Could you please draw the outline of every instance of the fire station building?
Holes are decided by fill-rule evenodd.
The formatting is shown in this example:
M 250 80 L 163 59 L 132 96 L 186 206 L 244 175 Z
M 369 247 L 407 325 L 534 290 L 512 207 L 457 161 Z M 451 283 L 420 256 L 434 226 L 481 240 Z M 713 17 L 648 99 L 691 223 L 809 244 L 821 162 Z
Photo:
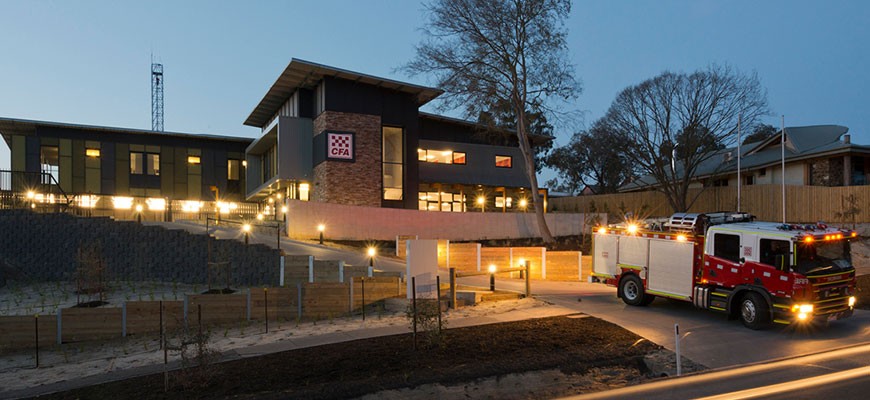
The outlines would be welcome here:
M 460 212 L 484 207 L 502 211 L 514 210 L 526 205 L 528 182 L 515 136 L 512 132 L 483 133 L 484 127 L 470 122 L 420 112 L 419 108 L 441 94 L 438 89 L 385 79 L 304 61 L 293 59 L 245 121 L 245 125 L 261 128 L 262 135 L 247 148 L 247 199 L 254 200 L 280 194 L 292 199 L 365 206 Z M 547 137 L 535 137 L 536 144 L 551 139 Z
M 420 112 L 419 108 L 443 93 L 438 89 L 366 75 L 293 58 L 243 123 L 261 130 L 258 138 L 187 134 L 0 118 L 0 133 L 11 150 L 12 167 L 0 184 L 0 192 L 61 192 L 81 207 L 128 209 L 134 204 L 147 204 L 150 210 L 160 211 L 163 207 L 198 210 L 205 201 L 279 203 L 286 199 L 363 206 L 456 212 L 469 211 L 524 211 L 529 187 L 515 133 L 485 131 L 485 127 L 471 122 Z M 16 174 L 43 174 L 36 182 Z M 550 137 L 533 137 L 533 144 L 547 143 Z

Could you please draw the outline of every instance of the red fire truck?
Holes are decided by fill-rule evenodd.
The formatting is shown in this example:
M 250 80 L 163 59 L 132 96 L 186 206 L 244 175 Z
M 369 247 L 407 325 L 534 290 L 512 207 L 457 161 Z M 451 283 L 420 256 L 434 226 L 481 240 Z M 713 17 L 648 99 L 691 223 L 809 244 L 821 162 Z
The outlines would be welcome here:
M 621 226 L 598 227 L 593 234 L 593 279 L 618 288 L 617 294 L 627 305 L 644 306 L 661 297 L 692 302 L 696 307 L 726 314 L 731 318 L 739 318 L 747 328 L 761 329 L 773 323 L 788 324 L 835 320 L 852 316 L 855 304 L 856 278 L 850 255 L 850 240 L 857 236 L 856 232 L 832 228 L 821 223 L 810 225 L 755 222 L 754 217 L 746 213 L 717 212 L 713 213 L 677 213 L 661 224 L 646 225 L 629 223 Z

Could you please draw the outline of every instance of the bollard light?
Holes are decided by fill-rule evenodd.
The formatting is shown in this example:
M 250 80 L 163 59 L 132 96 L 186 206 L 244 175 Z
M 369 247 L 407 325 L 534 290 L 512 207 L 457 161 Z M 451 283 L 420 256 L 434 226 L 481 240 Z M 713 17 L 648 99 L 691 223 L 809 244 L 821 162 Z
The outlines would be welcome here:
M 249 234 L 251 230 L 251 225 L 246 223 L 247 224 L 243 224 L 242 229 L 242 230 L 244 233 L 245 243 L 246 245 L 249 244 Z
M 369 258 L 369 266 L 372 267 L 373 267 L 373 261 L 376 254 L 376 250 L 375 247 L 368 247 L 367 252 L 367 254 Z
M 496 264 L 490 264 L 488 268 L 488 270 L 490 274 L 490 291 L 495 291 L 495 273 L 497 269 L 495 265 Z
M 317 228 L 319 232 L 319 244 L 323 245 L 323 238 L 325 227 L 325 225 L 323 224 L 319 224 L 317 227 Z

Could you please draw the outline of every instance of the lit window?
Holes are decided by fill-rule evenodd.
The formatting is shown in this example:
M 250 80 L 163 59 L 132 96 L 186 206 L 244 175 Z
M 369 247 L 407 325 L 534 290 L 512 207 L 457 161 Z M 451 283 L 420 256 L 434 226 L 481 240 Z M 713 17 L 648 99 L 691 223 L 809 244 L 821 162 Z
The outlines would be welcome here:
M 166 206 L 166 200 L 162 198 L 149 198 L 145 200 L 147 205 L 150 211 L 164 211 Z
M 132 208 L 133 203 L 134 199 L 131 197 L 124 197 L 116 196 L 112 198 L 113 207 L 116 209 L 121 209 L 128 210 Z
M 308 183 L 300 183 L 299 186 L 299 200 L 305 201 L 309 201 L 309 193 L 310 187 Z
M 495 166 L 501 168 L 511 168 L 512 166 L 512 157 L 510 156 L 504 156 L 496 155 L 495 158 Z
M 86 150 L 86 156 L 89 157 L 95 158 L 99 158 L 101 154 L 100 149 L 94 148 L 89 148 L 87 149 Z
M 182 211 L 185 212 L 191 213 L 195 213 L 199 212 L 202 207 L 204 203 L 200 201 L 184 201 L 181 203 Z
M 427 161 L 427 151 L 423 149 L 418 149 L 418 160 L 421 161 Z
M 149 175 L 159 176 L 160 172 L 159 158 L 159 154 L 150 153 L 146 155 L 147 166 L 146 164 L 146 173 Z
M 130 152 L 130 173 L 137 175 L 146 174 L 148 175 L 159 176 L 160 167 L 159 164 L 159 154 L 152 153 Z
M 466 153 L 464 152 L 453 152 L 453 164 L 458 164 L 465 165 L 466 163 Z
M 99 197 L 94 195 L 79 195 L 77 199 L 78 206 L 82 208 L 94 208 L 99 200 Z
M 143 174 L 144 170 L 143 165 L 144 156 L 143 153 L 130 153 L 130 174 Z
M 512 198 L 508 196 L 505 203 L 505 198 L 501 196 L 499 196 L 495 198 L 495 204 L 496 208 L 511 208 L 512 206 Z
M 404 133 L 402 128 L 384 126 L 382 130 L 382 198 L 385 200 L 403 200 L 403 149 Z
M 190 164 L 197 165 L 201 164 L 201 158 L 198 156 L 193 156 L 189 155 L 187 159 L 187 162 Z

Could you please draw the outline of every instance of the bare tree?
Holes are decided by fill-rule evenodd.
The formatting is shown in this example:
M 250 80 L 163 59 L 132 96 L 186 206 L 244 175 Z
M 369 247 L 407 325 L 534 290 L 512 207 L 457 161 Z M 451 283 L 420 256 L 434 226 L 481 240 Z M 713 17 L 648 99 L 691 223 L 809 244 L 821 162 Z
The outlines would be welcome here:
M 695 199 L 688 199 L 688 189 L 700 165 L 715 155 L 717 150 L 734 143 L 736 139 L 734 132 L 739 115 L 746 126 L 753 126 L 757 119 L 768 112 L 766 94 L 756 74 L 743 74 L 727 66 L 714 65 L 690 74 L 666 72 L 622 91 L 613 102 L 604 118 L 610 126 L 627 140 L 629 157 L 641 171 L 655 179 L 655 189 L 665 194 L 674 212 L 687 211 Z
M 411 74 L 421 73 L 434 75 L 438 86 L 446 91 L 441 107 L 446 109 L 461 106 L 470 119 L 488 111 L 490 105 L 505 102 L 512 105 L 518 142 L 529 181 L 539 232 L 545 242 L 552 242 L 553 238 L 546 224 L 543 207 L 538 191 L 534 154 L 529 141 L 530 112 L 552 112 L 549 102 L 556 99 L 568 100 L 579 92 L 579 83 L 574 79 L 573 67 L 567 60 L 566 29 L 564 23 L 571 9 L 570 0 L 434 0 L 425 6 L 429 18 L 423 30 L 425 38 L 416 50 L 416 57 L 403 68 Z
M 561 190 L 577 193 L 585 186 L 595 186 L 595 194 L 615 193 L 622 186 L 630 182 L 636 176 L 636 169 L 627 156 L 627 141 L 616 132 L 611 129 L 603 120 L 597 120 L 590 129 L 575 134 L 567 145 L 554 149 L 546 159 L 546 164 L 558 172 L 559 178 L 554 179 L 555 186 Z

